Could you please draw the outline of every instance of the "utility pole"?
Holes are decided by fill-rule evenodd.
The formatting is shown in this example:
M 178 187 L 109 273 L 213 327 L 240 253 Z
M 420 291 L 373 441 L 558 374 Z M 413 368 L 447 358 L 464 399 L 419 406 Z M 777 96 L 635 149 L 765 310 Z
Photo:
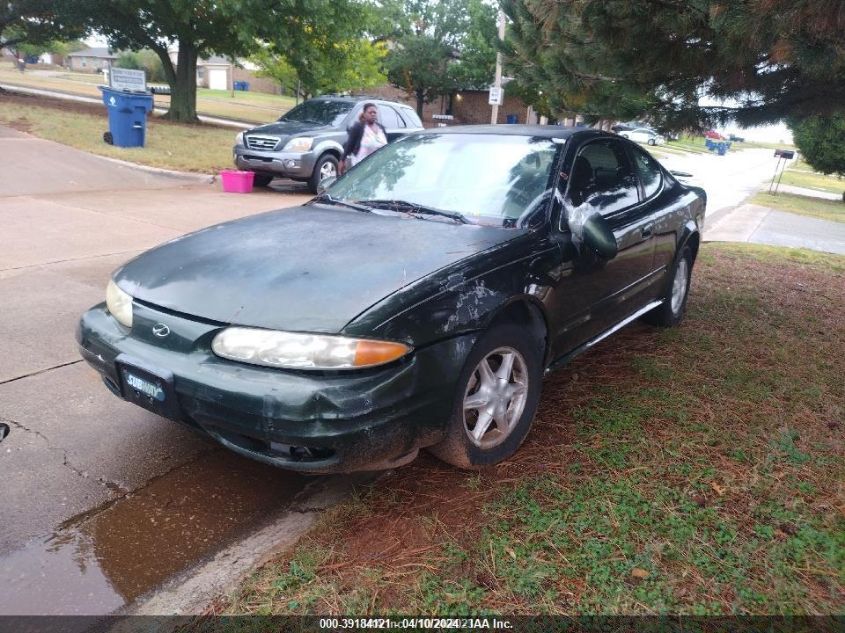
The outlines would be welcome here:
M 503 103 L 502 88 L 502 56 L 501 52 L 497 52 L 494 85 L 495 92 L 499 95 L 499 99 L 492 104 L 491 125 L 497 124 L 498 115 L 499 101 Z M 504 38 L 505 34 L 505 16 L 503 11 L 499 8 L 498 17 L 498 37 L 501 42 Z

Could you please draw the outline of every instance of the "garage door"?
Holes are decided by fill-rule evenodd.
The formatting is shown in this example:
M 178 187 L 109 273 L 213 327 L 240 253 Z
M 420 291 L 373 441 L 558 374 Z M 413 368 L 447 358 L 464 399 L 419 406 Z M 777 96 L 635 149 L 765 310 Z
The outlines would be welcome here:
M 227 69 L 209 69 L 209 88 L 216 90 L 228 90 L 227 73 Z

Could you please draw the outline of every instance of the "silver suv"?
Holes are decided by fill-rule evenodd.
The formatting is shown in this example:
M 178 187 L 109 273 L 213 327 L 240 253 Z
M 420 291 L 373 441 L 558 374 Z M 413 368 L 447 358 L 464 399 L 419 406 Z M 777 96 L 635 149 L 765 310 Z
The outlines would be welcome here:
M 374 103 L 378 108 L 380 122 L 386 130 L 389 142 L 405 134 L 424 129 L 420 120 L 413 108 L 403 104 L 364 97 L 323 96 L 305 101 L 288 112 L 275 122 L 238 133 L 233 151 L 234 162 L 238 169 L 255 172 L 254 185 L 267 186 L 276 177 L 287 178 L 308 183 L 309 190 L 316 194 L 321 180 L 337 175 L 337 168 L 350 127 L 357 119 L 365 103 Z

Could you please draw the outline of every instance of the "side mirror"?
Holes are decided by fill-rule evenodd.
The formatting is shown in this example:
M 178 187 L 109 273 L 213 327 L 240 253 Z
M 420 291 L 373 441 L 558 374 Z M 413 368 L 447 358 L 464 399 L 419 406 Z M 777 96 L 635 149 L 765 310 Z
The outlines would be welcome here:
M 321 181 L 318 186 L 318 194 L 322 194 L 337 180 L 337 176 L 329 176 Z
M 618 251 L 617 244 L 613 232 L 604 217 L 598 213 L 594 213 L 585 221 L 582 229 L 584 243 L 594 250 L 602 257 L 606 259 L 612 259 L 617 255 Z

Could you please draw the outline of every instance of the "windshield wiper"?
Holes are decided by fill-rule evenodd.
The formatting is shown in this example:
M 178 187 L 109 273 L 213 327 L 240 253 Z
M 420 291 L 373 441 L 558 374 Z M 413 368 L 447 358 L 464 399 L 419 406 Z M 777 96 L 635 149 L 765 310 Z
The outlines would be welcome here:
M 412 214 L 431 215 L 445 217 L 449 218 L 463 224 L 470 224 L 469 220 L 461 214 L 457 212 L 438 209 L 403 200 L 381 199 L 375 200 L 364 200 L 360 202 L 376 208 L 384 208 L 400 212 Z
M 313 198 L 312 202 L 326 203 L 328 204 L 348 207 L 362 212 L 373 213 L 372 209 L 366 206 L 333 198 L 330 194 L 324 193 Z

